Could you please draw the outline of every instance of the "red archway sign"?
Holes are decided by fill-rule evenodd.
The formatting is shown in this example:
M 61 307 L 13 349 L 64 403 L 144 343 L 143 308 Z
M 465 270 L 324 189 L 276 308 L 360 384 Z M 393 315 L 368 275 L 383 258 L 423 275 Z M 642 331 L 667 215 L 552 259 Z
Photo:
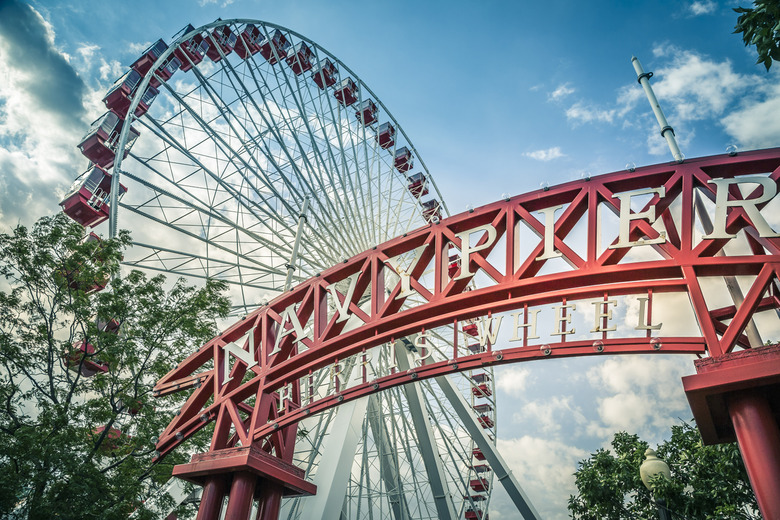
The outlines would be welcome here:
M 156 447 L 162 457 L 210 422 L 215 424 L 210 451 L 175 469 L 174 474 L 205 485 L 199 519 L 215 518 L 232 475 L 227 517 L 246 519 L 257 482 L 263 481 L 260 518 L 276 518 L 281 496 L 313 494 L 317 490 L 292 463 L 297 422 L 307 416 L 390 387 L 482 366 L 570 356 L 646 353 L 698 353 L 697 374 L 683 380 L 691 405 L 706 443 L 738 439 L 764 517 L 780 518 L 780 438 L 778 431 L 780 348 L 757 346 L 753 319 L 778 320 L 780 257 L 780 234 L 775 231 L 780 179 L 780 148 L 652 166 L 604 175 L 510 198 L 431 224 L 344 261 L 263 306 L 202 347 L 157 383 L 156 396 L 191 389 L 190 397 L 161 436 Z M 411 370 L 377 369 L 372 362 L 372 349 L 406 338 L 423 347 L 431 330 L 454 330 L 452 352 L 424 348 Z M 681 295 L 693 319 L 692 332 L 667 334 L 655 318 L 661 311 L 657 303 L 670 295 Z M 336 390 L 328 395 L 312 392 L 311 373 L 329 368 Z M 340 380 L 339 369 L 347 359 L 362 365 L 363 380 Z M 705 295 L 725 279 L 731 284 L 732 304 Z M 477 331 L 473 350 L 457 348 L 465 326 Z M 589 310 L 591 331 L 577 335 L 574 325 L 584 308 Z M 633 327 L 618 326 L 617 320 L 632 307 Z

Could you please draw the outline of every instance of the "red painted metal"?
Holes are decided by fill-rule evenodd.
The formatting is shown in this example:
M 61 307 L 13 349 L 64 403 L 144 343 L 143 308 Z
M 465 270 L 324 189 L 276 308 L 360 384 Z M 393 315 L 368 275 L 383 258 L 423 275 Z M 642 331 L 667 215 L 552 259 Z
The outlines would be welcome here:
M 764 392 L 757 390 L 747 390 L 733 393 L 728 399 L 728 407 L 743 459 L 762 514 L 764 518 L 780 518 L 780 431 L 776 417 Z
M 338 70 L 328 57 L 319 62 L 317 66 L 313 70 L 311 75 L 316 84 L 322 90 L 335 84 L 338 74 Z
M 202 33 L 194 33 L 190 38 L 179 45 L 174 52 L 175 57 L 181 62 L 180 70 L 184 72 L 188 71 L 194 66 L 199 64 L 204 58 L 210 46 Z M 174 41 L 180 37 L 194 32 L 195 28 L 189 23 L 178 33 L 173 38 Z
M 780 346 L 773 345 L 739 351 L 726 355 L 695 360 L 697 374 L 682 378 L 687 398 L 705 444 L 718 444 L 737 440 L 729 413 L 728 402 L 729 395 L 738 392 L 763 388 L 773 390 L 769 393 L 771 406 L 780 413 Z M 780 414 L 775 419 L 780 419 Z
M 209 44 L 209 48 L 206 52 L 207 56 L 214 62 L 219 62 L 225 56 L 232 52 L 237 41 L 238 36 L 234 31 L 233 33 L 228 25 L 223 25 L 214 29 L 207 40 Z
M 259 50 L 262 55 L 271 65 L 275 65 L 280 60 L 285 58 L 290 47 L 290 44 L 285 35 L 280 30 L 276 29 L 269 35 L 269 38 L 265 38 L 260 45 Z
M 281 505 L 281 500 L 283 496 L 283 488 L 277 484 L 269 481 L 264 481 L 259 484 L 258 511 L 255 520 L 278 520 L 279 512 Z
M 339 102 L 341 104 L 345 106 L 352 106 L 358 99 L 358 87 L 352 78 L 347 77 L 341 81 L 334 91 L 334 96 Z
M 249 520 L 249 514 L 251 510 L 254 494 L 256 481 L 256 477 L 250 473 L 240 471 L 234 473 L 225 516 L 226 518 L 238 520 Z
M 109 111 L 93 122 L 88 132 L 78 146 L 84 156 L 96 165 L 106 170 L 113 167 L 118 142 L 124 122 L 113 112 Z M 127 157 L 132 146 L 140 133 L 131 125 L 124 151 L 123 158 Z
M 688 400 L 705 444 L 737 441 L 762 514 L 766 518 L 780 518 L 780 426 L 780 345 L 769 345 L 702 359 L 695 362 L 697 374 L 682 378 Z
M 222 475 L 216 475 L 206 479 L 203 483 L 203 491 L 198 513 L 196 520 L 219 520 L 223 501 L 227 487 L 228 479 Z
M 264 36 L 259 28 L 253 24 L 247 24 L 242 31 L 235 47 L 235 51 L 242 59 L 246 59 L 250 56 L 255 54 L 260 51 L 260 46 L 264 39 Z
M 94 226 L 108 219 L 110 215 L 110 209 L 108 202 L 111 189 L 112 175 L 98 166 L 93 165 L 85 173 L 80 176 L 60 203 L 65 214 L 83 226 L 88 227 Z M 123 196 L 127 189 L 124 185 L 120 184 L 119 199 Z
M 294 74 L 299 75 L 304 72 L 309 71 L 313 66 L 312 61 L 313 53 L 310 48 L 306 43 L 301 41 L 295 44 L 291 51 L 288 55 L 286 59 L 287 64 L 289 65 Z
M 378 108 L 372 99 L 364 99 L 359 105 L 355 115 L 359 122 L 364 126 L 369 126 L 378 120 Z
M 727 233 L 742 233 L 750 247 L 747 254 L 716 256 L 730 240 L 725 238 L 701 239 L 694 235 L 695 213 L 692 207 L 696 191 L 715 202 L 716 188 L 711 180 L 742 175 L 762 175 L 780 184 L 780 148 L 646 167 L 632 173 L 618 172 L 511 198 L 429 225 L 353 257 L 276 298 L 213 339 L 158 382 L 156 396 L 194 387 L 186 404 L 161 435 L 157 448 L 163 456 L 210 422 L 215 422 L 210 453 L 225 457 L 240 444 L 262 452 L 262 465 L 292 460 L 296 423 L 305 417 L 387 388 L 431 377 L 493 365 L 548 358 L 639 353 L 696 353 L 716 360 L 732 356 L 737 345 L 745 345 L 744 329 L 758 309 L 778 309 L 778 300 L 771 291 L 780 271 L 780 238 L 759 233 L 745 208 L 731 208 L 724 219 Z M 480 335 L 476 318 L 518 309 L 548 305 L 561 306 L 564 322 L 567 302 L 588 299 L 608 301 L 612 296 L 645 295 L 648 300 L 662 293 L 687 293 L 702 336 L 652 338 L 650 327 L 642 337 L 618 338 L 598 333 L 598 348 L 593 340 L 567 340 L 563 333 L 559 342 L 542 346 L 531 343 L 525 330 L 517 348 L 475 344 L 470 355 L 429 362 L 410 371 L 385 374 L 302 405 L 300 381 L 315 371 L 384 343 L 448 324 Z M 655 210 L 656 221 L 663 223 L 666 238 L 645 218 L 630 218 L 626 227 L 628 236 L 615 236 L 606 249 L 597 216 L 601 210 L 621 215 L 621 194 L 645 189 L 651 194 L 641 211 Z M 752 282 L 740 306 L 710 309 L 701 289 L 702 277 L 741 276 Z M 364 324 L 346 330 L 339 313 L 327 312 L 333 284 L 355 277 L 351 300 L 338 291 L 339 304 Z M 418 260 L 393 287 L 388 284 L 388 260 L 416 251 Z M 657 260 L 627 261 L 628 245 L 639 241 L 658 242 L 644 246 L 657 254 Z M 517 227 L 526 226 L 540 238 L 523 257 L 518 252 Z M 237 344 L 255 363 L 236 358 L 226 377 L 224 371 L 227 344 Z M 228 470 L 196 455 L 187 471 L 205 474 Z M 541 271 L 553 255 L 565 260 L 573 269 L 550 274 Z M 714 378 L 724 384 L 729 372 L 725 369 L 696 375 L 708 380 L 699 388 L 705 395 Z M 466 252 L 454 277 L 448 271 L 450 247 Z M 558 206 L 560 210 L 551 229 L 535 213 Z M 586 229 L 576 235 L 586 245 L 577 252 L 567 244 L 580 221 Z M 472 291 L 468 288 L 477 271 L 495 282 Z M 761 185 L 744 197 L 737 189 L 730 191 L 730 200 L 757 198 L 763 194 Z M 423 303 L 403 309 L 405 291 L 414 291 Z M 289 471 L 274 482 L 289 490 L 295 476 Z M 278 390 L 289 385 L 291 396 L 280 410 Z M 435 272 L 426 280 L 422 274 L 432 264 Z M 294 330 L 310 330 L 309 336 L 298 338 Z M 366 296 L 371 300 L 369 308 L 357 306 Z M 480 233 L 471 239 L 463 237 L 472 231 Z

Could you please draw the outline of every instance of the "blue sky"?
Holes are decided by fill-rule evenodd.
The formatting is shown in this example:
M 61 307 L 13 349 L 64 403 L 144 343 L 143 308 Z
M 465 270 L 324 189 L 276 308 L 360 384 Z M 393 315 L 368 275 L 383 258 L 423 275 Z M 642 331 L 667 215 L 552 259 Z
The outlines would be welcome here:
M 460 1 L 396 2 L 200 0 L 114 2 L 103 0 L 17 2 L 1 0 L 0 13 L 0 227 L 4 231 L 18 223 L 31 224 L 38 216 L 57 212 L 59 197 L 85 165 L 75 146 L 90 121 L 101 113 L 100 99 L 116 77 L 153 40 L 170 37 L 189 22 L 197 26 L 221 18 L 253 18 L 283 25 L 313 40 L 348 64 L 383 101 L 411 138 L 454 213 L 495 201 L 504 193 L 517 194 L 537 189 L 541 182 L 556 183 L 623 169 L 629 161 L 639 166 L 672 160 L 629 61 L 635 54 L 654 75 L 652 84 L 687 157 L 720 154 L 732 143 L 745 150 L 780 145 L 780 65 L 767 73 L 733 31 L 736 3 L 720 1 Z M 691 360 L 656 356 L 540 363 L 504 368 L 499 372 L 499 443 L 518 477 L 545 518 L 564 518 L 576 462 L 607 443 L 614 430 L 627 429 L 657 443 L 678 418 L 690 418 L 679 377 L 694 370 Z M 514 518 L 508 500 L 497 493 L 490 516 L 495 519 Z

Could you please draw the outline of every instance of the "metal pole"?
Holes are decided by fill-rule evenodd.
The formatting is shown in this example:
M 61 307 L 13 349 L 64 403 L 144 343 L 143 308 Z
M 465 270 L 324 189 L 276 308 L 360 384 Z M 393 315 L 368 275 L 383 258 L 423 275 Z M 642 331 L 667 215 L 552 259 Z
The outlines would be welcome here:
M 509 468 L 507 463 L 487 436 L 469 404 L 448 376 L 438 376 L 436 380 L 461 420 L 465 429 L 469 432 L 472 438 L 482 452 L 494 473 L 515 505 L 523 520 L 539 520 L 541 517 Z
M 734 393 L 727 398 L 728 408 L 742 457 L 761 512 L 764 518 L 780 518 L 780 445 L 780 430 L 766 395 L 759 390 L 753 389 Z
M 299 247 L 303 228 L 303 224 L 307 221 L 306 213 L 308 209 L 309 201 L 308 196 L 304 200 L 303 206 L 298 219 L 298 227 L 296 231 L 296 235 L 290 261 L 286 266 L 287 270 L 287 274 L 284 289 L 285 292 L 289 290 L 291 286 L 293 273 L 295 270 L 295 263 L 297 260 Z
M 694 204 L 705 233 L 710 234 L 713 232 L 713 225 L 706 208 L 698 191 L 695 194 Z M 724 280 L 728 291 L 737 309 L 741 306 L 744 300 L 744 296 L 735 276 L 724 276 Z M 748 337 L 751 347 L 756 348 L 762 346 L 763 342 L 755 322 L 751 319 L 746 326 L 745 332 Z M 725 256 L 725 252 L 722 248 L 714 256 L 721 257 Z
M 221 511 L 226 490 L 226 481 L 223 475 L 212 475 L 205 483 L 203 487 L 203 492 L 196 520 L 217 520 L 220 516 Z
M 659 520 L 672 520 L 671 514 L 664 499 L 659 498 L 655 500 L 656 505 L 658 513 Z
M 225 516 L 226 519 L 237 520 L 249 520 L 249 516 L 252 508 L 253 497 L 257 478 L 252 474 L 244 471 L 234 473 Z
M 661 135 L 665 138 L 673 156 L 676 162 L 682 163 L 684 159 L 675 138 L 674 130 L 668 123 L 649 83 L 649 79 L 654 74 L 651 72 L 645 72 L 637 57 L 633 56 L 632 62 L 638 78 L 638 81 L 643 88 L 650 103 L 659 125 Z

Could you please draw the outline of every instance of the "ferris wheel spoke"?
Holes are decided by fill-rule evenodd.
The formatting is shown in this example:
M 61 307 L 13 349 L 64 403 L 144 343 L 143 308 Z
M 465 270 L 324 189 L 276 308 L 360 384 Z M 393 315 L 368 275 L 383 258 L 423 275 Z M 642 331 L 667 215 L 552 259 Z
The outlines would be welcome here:
M 250 170 L 257 174 L 266 174 L 254 157 L 251 158 L 255 164 L 256 168 L 252 168 L 240 154 L 218 133 L 197 112 L 166 83 L 166 88 L 197 122 L 206 133 L 210 134 L 226 161 L 225 167 L 230 166 L 235 167 L 235 173 L 239 175 L 263 202 L 271 207 L 274 207 L 249 180 L 243 170 Z M 266 178 L 264 186 L 273 193 L 275 201 L 284 206 L 290 216 L 297 213 Z M 219 106 L 216 100 L 212 99 L 216 108 L 222 112 L 223 119 L 233 128 L 224 112 L 224 108 Z M 288 231 L 292 230 L 283 218 L 276 217 L 275 220 L 286 227 Z M 203 89 L 211 96 L 213 95 L 210 88 Z M 241 164 L 235 164 L 237 159 Z
M 344 119 L 341 114 L 342 107 L 340 103 L 336 103 L 338 111 L 337 116 L 339 123 L 339 130 L 337 134 L 342 155 L 342 162 L 340 171 L 347 181 L 355 199 L 360 197 L 362 204 L 354 213 L 363 217 L 356 219 L 363 225 L 363 249 L 368 249 L 371 245 L 369 242 L 372 235 L 372 214 L 366 211 L 367 207 L 364 190 L 355 188 L 357 186 L 362 186 L 357 179 L 353 179 L 349 172 L 352 171 L 357 175 L 363 172 L 363 168 L 359 168 L 361 163 L 358 158 L 354 136 L 351 132 L 348 132 L 349 142 L 355 167 L 349 168 L 347 162 L 347 149 L 344 145 L 344 133 L 343 129 Z M 328 103 L 333 113 L 333 100 L 328 95 Z
M 424 380 L 423 385 L 427 391 L 427 395 L 431 397 L 436 404 L 436 410 L 430 400 L 426 402 L 429 414 L 439 419 L 431 422 L 437 429 L 441 440 L 447 451 L 449 459 L 458 463 L 447 465 L 452 480 L 464 494 L 468 495 L 469 480 L 468 475 L 464 476 L 458 468 L 470 465 L 471 448 L 463 445 L 459 436 L 453 434 L 459 427 L 454 421 L 452 415 L 443 411 L 449 409 L 435 390 L 430 380 Z M 445 432 L 441 423 L 442 419 L 447 425 L 451 432 Z M 474 506 L 473 502 L 469 497 L 469 501 Z M 457 440 L 458 445 L 454 444 Z
M 345 152 L 341 136 L 340 117 L 334 112 L 331 97 L 327 95 L 327 87 L 316 91 L 316 97 L 311 94 L 311 85 L 306 85 L 313 104 L 315 99 L 319 105 L 318 113 L 328 113 L 331 117 L 332 125 L 326 126 L 319 122 L 322 133 L 322 138 L 326 144 L 332 141 L 333 137 L 329 135 L 329 131 L 335 133 L 338 144 L 337 150 L 334 151 L 334 146 L 325 146 L 331 168 L 325 168 L 331 178 L 331 182 L 335 185 L 333 174 L 335 171 L 335 178 L 339 181 L 337 185 L 340 189 L 341 193 L 350 196 L 344 205 L 346 209 L 342 217 L 352 222 L 362 222 L 355 210 L 354 205 L 355 192 L 345 177 L 343 159 Z M 365 250 L 367 245 L 363 240 L 358 249 Z M 321 60 L 315 52 L 316 58 Z M 338 152 L 339 157 L 334 153 Z M 365 230 L 362 235 L 365 237 Z M 365 225 L 360 227 L 364 229 Z
M 241 273 L 252 269 L 244 264 L 239 264 L 195 254 L 174 250 L 133 241 L 132 246 L 148 249 L 149 253 L 146 257 L 124 262 L 125 265 L 163 272 L 172 272 L 185 276 L 203 279 L 219 279 L 233 285 L 244 285 L 252 288 L 264 290 L 272 290 L 276 288 L 264 284 L 259 281 L 267 276 L 266 271 L 260 271 L 252 276 Z M 222 271 L 215 271 L 203 264 L 217 264 Z M 195 264 L 189 268 L 188 264 Z
M 425 507 L 426 513 L 430 516 L 434 516 L 435 513 L 429 509 L 429 501 L 423 493 L 423 489 L 428 489 L 427 483 L 418 478 L 418 473 L 415 462 L 414 454 L 420 453 L 419 438 L 416 430 L 410 422 L 406 413 L 396 414 L 391 414 L 391 420 L 395 434 L 401 436 L 403 452 L 408 462 L 409 466 L 406 470 L 407 480 L 411 475 L 411 486 L 406 486 L 408 494 L 408 488 L 411 487 L 416 498 L 415 502 L 419 510 Z M 392 388 L 392 394 L 400 409 L 405 400 L 402 396 L 400 387 Z M 398 418 L 400 418 L 401 423 L 400 427 L 397 423 Z M 416 434 L 412 437 L 412 433 Z
M 146 215 L 140 211 L 152 200 L 159 200 L 161 195 L 176 201 L 180 207 L 187 207 L 205 217 L 210 221 L 212 220 L 221 222 L 224 226 L 226 231 L 233 229 L 244 234 L 249 238 L 256 241 L 271 250 L 282 256 L 291 254 L 291 249 L 267 239 L 251 230 L 238 225 L 237 220 L 232 220 L 219 213 L 207 208 L 200 207 L 191 201 L 195 199 L 186 199 L 173 194 L 164 189 L 149 182 L 132 173 L 126 172 L 125 175 L 142 185 L 153 191 L 156 195 L 146 202 L 132 206 L 127 205 L 137 213 Z M 180 226 L 173 222 L 166 220 L 173 229 L 179 230 Z M 319 267 L 323 268 L 326 266 L 320 264 Z M 313 272 L 306 274 L 313 275 Z M 313 262 L 316 266 L 318 262 Z
M 281 106 L 273 97 L 273 90 L 265 83 L 269 96 L 260 95 L 266 111 L 260 109 L 251 93 L 235 69 L 231 64 L 227 63 L 223 66 L 231 71 L 241 88 L 247 95 L 241 98 L 243 104 L 245 99 L 249 99 L 253 105 L 256 112 L 262 117 L 264 125 L 268 128 L 267 133 L 271 133 L 277 143 L 283 143 L 284 139 L 279 132 L 281 127 L 274 119 L 273 111 L 268 104 L 268 97 L 270 97 L 276 106 Z M 287 147 L 280 147 L 286 155 L 287 162 L 296 178 L 308 189 L 308 196 L 315 197 L 318 202 L 320 198 L 317 193 L 310 185 L 307 179 L 296 164 Z M 327 234 L 331 235 L 333 241 L 348 240 L 348 235 L 342 235 L 340 239 L 334 236 L 331 222 L 324 221 L 319 212 L 313 212 L 313 217 L 318 223 L 317 229 L 325 229 Z M 283 172 L 283 164 L 273 158 L 268 143 L 265 143 L 265 155 L 275 166 L 279 172 Z M 296 192 L 301 200 L 307 195 L 302 195 L 287 176 L 282 174 L 280 178 L 290 190 Z M 258 82 L 252 68 L 249 69 L 259 93 L 263 89 Z M 290 127 L 290 122 L 284 117 L 285 126 Z M 300 147 L 301 157 L 306 157 L 302 147 Z M 297 132 L 291 131 L 292 136 L 296 136 Z M 257 124 L 252 120 L 257 130 L 259 130 Z M 337 226 L 334 231 L 342 231 Z M 245 110 L 250 113 L 245 104 Z M 232 80 L 228 74 L 228 79 Z M 300 141 L 295 141 L 300 145 Z
M 280 174 L 280 178 L 288 188 L 292 191 L 294 190 L 300 196 L 301 194 L 297 192 L 297 189 L 290 183 L 288 178 L 283 173 L 283 168 L 272 155 L 270 147 L 266 142 L 264 146 L 260 146 L 255 140 L 254 143 L 263 153 L 265 157 Z M 244 91 L 254 104 L 256 109 L 263 119 L 271 134 L 276 138 L 278 144 L 284 141 L 278 133 L 277 127 L 273 121 L 269 121 L 265 118 L 271 116 L 272 112 L 268 107 L 266 102 L 264 96 L 261 96 L 266 104 L 268 115 L 264 114 L 254 102 L 254 98 L 250 95 L 251 93 L 246 88 L 243 82 L 239 81 Z M 328 223 L 321 222 L 317 229 L 324 229 L 327 234 L 331 235 L 333 241 L 340 243 L 344 240 L 348 240 L 348 235 L 343 235 L 340 240 L 333 235 L 333 226 Z M 231 70 L 236 77 L 238 76 L 233 67 L 229 64 L 223 64 L 223 70 Z M 220 110 L 225 111 L 233 115 L 233 119 L 238 119 L 228 107 L 220 107 Z M 265 171 L 258 163 L 257 166 L 262 174 L 265 175 Z M 281 194 L 274 190 L 274 194 L 282 200 Z M 252 134 L 248 129 L 244 128 L 246 135 Z M 266 176 L 266 181 L 268 184 L 272 184 L 270 180 Z M 288 205 L 288 211 L 294 214 L 290 206 Z M 315 213 L 315 219 L 319 219 L 319 215 Z M 229 74 L 226 74 L 229 80 L 232 82 Z M 288 158 L 292 164 L 292 158 L 288 155 Z M 286 151 L 286 147 L 282 146 L 281 148 Z M 213 100 L 215 95 L 210 94 Z M 334 228 L 338 231 L 340 227 Z M 258 129 L 256 123 L 255 124 L 256 129 Z
M 344 118 L 341 113 L 341 104 L 336 102 L 336 110 L 334 110 L 334 105 L 335 97 L 326 94 L 327 89 L 323 89 L 320 93 L 319 98 L 320 104 L 324 98 L 327 104 L 327 108 L 336 127 L 335 134 L 338 144 L 339 158 L 332 157 L 334 164 L 334 168 L 346 192 L 352 194 L 351 202 L 354 204 L 346 204 L 350 211 L 350 215 L 353 221 L 361 223 L 362 230 L 362 235 L 364 239 L 370 236 L 366 227 L 366 218 L 371 216 L 364 211 L 359 211 L 355 202 L 357 202 L 358 194 L 363 195 L 362 190 L 356 190 L 355 186 L 349 173 L 349 169 L 347 165 L 347 149 L 344 144 Z M 347 124 L 347 133 L 350 138 L 350 144 L 354 145 L 353 133 Z M 359 163 L 355 155 L 355 168 L 353 169 L 357 174 L 360 170 Z M 364 241 L 361 245 L 363 249 L 367 249 L 369 244 Z M 362 207 L 365 208 L 365 201 L 364 198 Z M 331 146 L 328 150 L 332 150 Z
M 299 167 L 294 170 L 300 182 L 307 186 L 315 202 L 321 211 L 313 213 L 317 219 L 322 211 L 325 216 L 328 216 L 331 223 L 340 221 L 338 215 L 345 213 L 345 205 L 340 198 L 335 199 L 342 209 L 340 213 L 334 205 L 333 201 L 327 194 L 327 189 L 321 176 L 315 174 L 320 170 L 330 176 L 330 170 L 327 166 L 317 145 L 315 136 L 311 129 L 308 116 L 305 108 L 306 104 L 304 100 L 296 96 L 296 92 L 300 92 L 300 83 L 295 76 L 297 89 L 294 89 L 287 74 L 272 66 L 271 70 L 277 83 L 280 84 L 279 75 L 283 76 L 285 84 L 289 91 L 289 97 L 294 100 L 296 110 L 300 115 L 300 121 L 306 129 L 316 158 L 320 166 L 319 170 L 311 163 L 307 152 L 300 140 L 298 129 L 294 127 L 290 118 L 284 116 L 290 113 L 290 109 L 279 111 L 284 125 L 278 125 L 274 119 L 274 114 L 268 105 L 268 97 L 277 106 L 281 106 L 275 95 L 276 89 L 269 84 L 266 75 L 260 75 L 262 86 L 253 68 L 248 69 L 258 90 L 262 92 L 264 88 L 268 92 L 268 96 L 261 96 L 270 120 L 270 128 L 275 129 L 277 139 L 282 142 L 282 137 L 278 133 L 281 128 L 286 128 L 295 143 L 308 172 L 318 181 L 320 190 L 316 191 Z M 311 97 L 311 85 L 305 85 Z M 355 242 L 351 241 L 353 247 L 357 248 Z M 294 161 L 290 156 L 290 162 L 294 165 Z
M 219 249 L 231 256 L 235 256 L 254 266 L 257 271 L 261 271 L 271 275 L 286 276 L 286 271 L 266 264 L 257 260 L 255 256 L 250 256 L 236 252 L 236 251 L 218 243 L 211 243 L 212 247 Z M 131 206 L 120 203 L 120 207 L 145 217 L 159 224 L 167 227 L 177 232 L 187 236 L 189 239 L 198 241 L 205 244 L 210 243 L 208 239 L 185 229 L 171 225 L 165 220 L 146 214 Z M 272 288 L 278 289 L 277 286 Z
M 147 124 L 147 119 L 141 119 L 141 124 L 156 134 L 162 141 L 182 154 L 203 172 L 206 176 L 217 184 L 228 196 L 252 215 L 257 223 L 266 227 L 269 233 L 274 234 L 280 231 L 268 224 L 274 222 L 287 231 L 293 237 L 295 232 L 281 217 L 271 210 L 272 206 L 269 200 L 260 192 L 250 185 L 255 195 L 260 199 L 261 203 L 252 200 L 242 194 L 217 173 L 207 166 L 181 143 L 158 122 L 152 119 L 152 124 Z M 138 158 L 139 162 L 162 177 L 172 185 L 181 188 L 177 179 L 165 177 L 159 170 L 154 170 L 148 166 L 148 160 Z M 254 211 L 256 209 L 261 212 L 262 216 Z M 214 189 L 212 196 L 217 193 Z
M 332 170 L 338 171 L 337 164 L 332 147 L 329 143 L 328 130 L 334 123 L 326 124 L 322 117 L 325 113 L 322 109 L 322 98 L 327 96 L 327 88 L 313 90 L 311 83 L 307 81 L 300 82 L 299 76 L 295 76 L 296 88 L 293 88 L 286 73 L 280 73 L 273 69 L 276 75 L 283 74 L 292 97 L 296 102 L 297 109 L 302 115 L 302 122 L 305 128 L 321 172 L 325 175 L 326 179 L 317 176 L 320 186 L 326 200 L 331 201 L 330 193 L 337 190 L 344 194 L 346 186 L 338 174 L 335 178 Z M 341 197 L 334 197 L 341 210 L 336 214 L 336 222 L 344 221 L 352 210 L 351 205 Z M 317 124 L 318 132 L 312 128 L 312 120 Z M 329 188 L 323 184 L 324 180 L 329 180 Z M 329 112 L 331 121 L 335 121 L 333 113 Z M 316 106 L 315 101 L 320 101 L 320 110 Z M 300 143 L 296 132 L 295 137 L 299 145 Z M 315 49 L 315 58 L 319 59 Z M 311 107 L 307 112 L 307 106 Z M 320 146 L 320 142 L 325 146 Z M 335 179 L 339 179 L 338 184 Z

